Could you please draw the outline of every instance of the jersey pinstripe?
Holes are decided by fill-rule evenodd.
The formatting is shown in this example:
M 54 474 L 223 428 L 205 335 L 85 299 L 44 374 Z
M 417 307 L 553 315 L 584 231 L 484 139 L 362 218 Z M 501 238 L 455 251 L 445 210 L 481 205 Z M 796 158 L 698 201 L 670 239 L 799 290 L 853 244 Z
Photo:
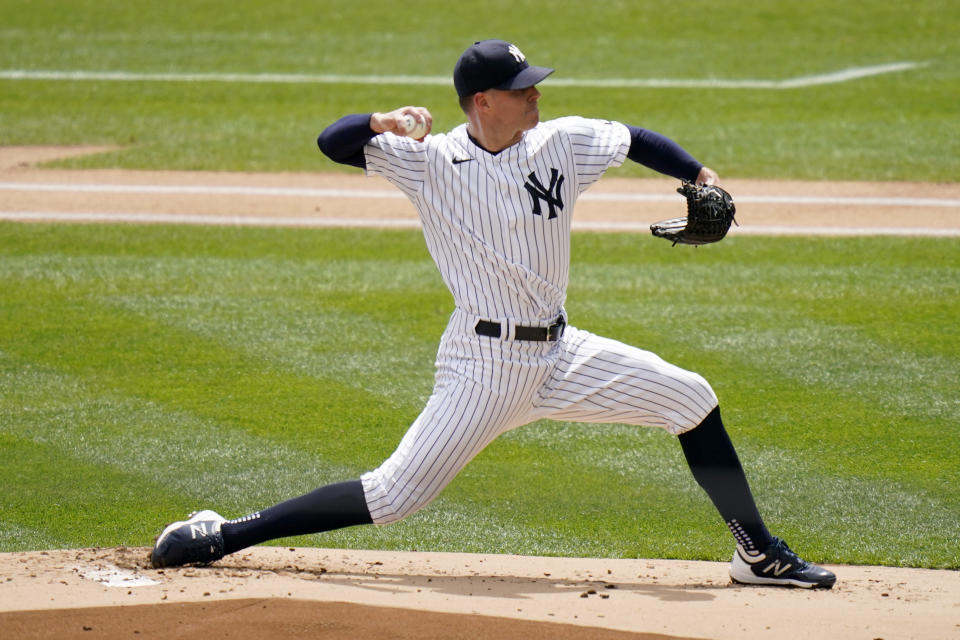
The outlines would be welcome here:
M 420 215 L 427 246 L 458 308 L 492 320 L 513 319 L 522 324 L 541 324 L 556 317 L 564 304 L 569 272 L 569 231 L 576 197 L 597 180 L 607 168 L 623 163 L 630 146 L 629 132 L 623 124 L 572 117 L 542 123 L 526 133 L 522 141 L 494 155 L 487 152 L 471 141 L 464 124 L 445 135 L 429 136 L 424 143 L 391 134 L 376 136 L 366 147 L 367 173 L 386 177 L 410 198 Z M 549 187 L 553 174 L 557 176 L 549 196 L 561 205 L 535 199 L 526 185 Z M 533 214 L 539 201 L 541 214 Z
M 503 432 L 541 418 L 588 422 L 614 422 L 659 427 L 677 435 L 698 425 L 718 403 L 713 391 L 703 377 L 668 363 L 652 353 L 569 326 L 559 342 L 531 342 L 511 339 L 516 324 L 545 326 L 563 312 L 569 274 L 570 227 L 575 200 L 610 167 L 623 163 L 630 145 L 629 131 L 623 124 L 572 117 L 542 123 L 525 134 L 522 141 L 494 156 L 476 145 L 462 126 L 445 135 L 429 136 L 423 143 L 389 134 L 374 137 L 365 148 L 368 174 L 384 176 L 408 196 L 419 212 L 427 246 L 457 304 L 438 349 L 435 387 L 429 400 L 392 455 L 381 466 L 361 477 L 372 520 L 381 525 L 402 519 L 431 502 L 471 459 Z M 500 339 L 476 335 L 475 326 L 480 319 L 499 322 L 506 329 Z

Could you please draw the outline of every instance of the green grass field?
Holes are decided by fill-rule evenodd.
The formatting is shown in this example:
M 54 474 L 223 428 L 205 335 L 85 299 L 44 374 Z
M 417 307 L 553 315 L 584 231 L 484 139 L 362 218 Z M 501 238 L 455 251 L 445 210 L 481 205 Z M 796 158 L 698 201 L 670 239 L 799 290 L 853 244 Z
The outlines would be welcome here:
M 960 16 L 951 1 L 923 0 L 877 3 L 810 0 L 802 3 L 735 1 L 669 3 L 648 1 L 584 3 L 570 0 L 549 3 L 491 0 L 481 5 L 434 0 L 414 3 L 421 10 L 405 15 L 394 2 L 231 2 L 229 8 L 214 0 L 163 3 L 99 0 L 0 0 L 0 70 L 114 71 L 160 73 L 270 73 L 450 76 L 458 54 L 476 38 L 501 37 L 518 42 L 533 62 L 557 68 L 556 78 L 706 79 L 775 81 L 897 62 L 915 62 L 920 68 L 841 83 L 787 90 L 606 88 L 544 87 L 543 117 L 577 114 L 616 119 L 667 133 L 726 177 L 954 181 L 960 172 L 960 39 Z M 328 170 L 335 167 L 318 155 L 313 139 L 324 126 L 345 113 L 389 109 L 406 104 L 424 104 L 435 113 L 437 130 L 445 130 L 463 121 L 451 86 L 10 80 L 0 78 L 0 144 L 121 144 L 121 151 L 62 163 L 68 166 L 248 170 Z M 628 175 L 650 175 L 635 165 L 618 171 Z
M 66 167 L 287 171 L 340 170 L 316 152 L 315 134 L 342 114 L 423 103 L 433 111 L 440 131 L 461 122 L 452 87 L 404 84 L 139 81 L 13 79 L 13 71 L 450 76 L 456 56 L 475 38 L 501 37 L 518 42 L 534 64 L 555 66 L 557 79 L 785 80 L 898 62 L 918 63 L 916 68 L 837 83 L 790 89 L 582 88 L 544 85 L 543 116 L 577 114 L 618 119 L 668 134 L 728 178 L 955 181 L 960 171 L 960 13 L 947 1 L 861 2 L 557 2 L 415 3 L 423 10 L 404 16 L 393 2 L 121 2 L 114 0 L 0 0 L 0 145 L 111 144 L 118 151 L 56 163 Z M 149 543 L 162 524 L 200 506 L 236 516 L 375 466 L 390 452 L 431 391 L 436 344 L 452 304 L 416 232 L 32 225 L 0 223 L 0 484 L 0 550 Z M 714 247 L 689 252 L 639 235 L 578 234 L 568 309 L 577 325 L 645 347 L 708 377 L 721 398 L 726 420 L 771 527 L 807 557 L 819 561 L 960 568 L 960 407 L 958 403 L 960 244 L 954 239 L 732 237 Z M 727 559 L 730 536 L 690 476 L 674 438 L 654 430 L 544 422 L 509 433 L 486 450 L 429 509 L 394 527 L 350 530 L 291 542 L 332 546 L 564 555 Z M 628 165 L 614 175 L 652 175 Z
M 327 482 L 354 477 L 388 456 L 431 390 L 435 347 L 452 305 L 417 232 L 32 225 L 0 224 L 0 416 L 2 444 L 0 550 L 97 545 L 145 545 L 168 518 L 204 505 L 236 517 Z M 700 371 L 715 384 L 731 431 L 771 526 L 813 559 L 837 562 L 960 568 L 960 522 L 957 372 L 960 257 L 955 240 L 733 238 L 706 250 L 686 251 L 637 235 L 577 234 L 569 311 L 578 325 L 649 348 L 680 365 Z M 687 470 L 674 438 L 658 430 L 541 422 L 508 433 L 480 455 L 431 507 L 397 526 L 349 530 L 302 540 L 303 544 L 558 555 L 724 559 L 730 550 L 729 535 Z

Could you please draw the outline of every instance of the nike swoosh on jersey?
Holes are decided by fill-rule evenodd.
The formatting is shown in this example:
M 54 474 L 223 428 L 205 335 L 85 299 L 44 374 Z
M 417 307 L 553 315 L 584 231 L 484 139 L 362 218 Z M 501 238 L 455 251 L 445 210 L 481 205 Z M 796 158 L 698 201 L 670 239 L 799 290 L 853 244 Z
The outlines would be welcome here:
M 452 161 L 453 164 L 456 165 L 474 160 L 473 158 L 454 158 Z

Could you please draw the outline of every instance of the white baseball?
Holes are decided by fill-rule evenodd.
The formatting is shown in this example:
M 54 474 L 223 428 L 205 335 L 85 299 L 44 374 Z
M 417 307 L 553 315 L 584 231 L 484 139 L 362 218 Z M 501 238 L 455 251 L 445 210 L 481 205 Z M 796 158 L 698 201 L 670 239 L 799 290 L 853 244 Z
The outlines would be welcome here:
M 406 132 L 405 135 L 410 138 L 419 139 L 427 135 L 427 126 L 425 121 L 419 121 L 410 114 L 405 114 L 401 119 L 401 128 Z

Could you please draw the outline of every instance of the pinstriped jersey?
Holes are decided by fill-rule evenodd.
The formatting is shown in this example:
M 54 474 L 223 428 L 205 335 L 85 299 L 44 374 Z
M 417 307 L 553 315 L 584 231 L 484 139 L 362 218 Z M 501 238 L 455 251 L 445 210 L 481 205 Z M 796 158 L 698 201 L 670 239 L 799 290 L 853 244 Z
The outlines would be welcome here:
M 383 176 L 407 195 L 419 213 L 427 247 L 459 309 L 489 320 L 513 320 L 520 324 L 545 325 L 557 317 L 565 301 L 569 275 L 571 220 L 576 199 L 609 168 L 624 163 L 631 141 L 628 128 L 620 123 L 576 117 L 567 117 L 541 123 L 525 132 L 521 141 L 494 155 L 472 141 L 464 123 L 447 134 L 430 135 L 422 142 L 388 133 L 373 137 L 364 148 L 367 174 Z

